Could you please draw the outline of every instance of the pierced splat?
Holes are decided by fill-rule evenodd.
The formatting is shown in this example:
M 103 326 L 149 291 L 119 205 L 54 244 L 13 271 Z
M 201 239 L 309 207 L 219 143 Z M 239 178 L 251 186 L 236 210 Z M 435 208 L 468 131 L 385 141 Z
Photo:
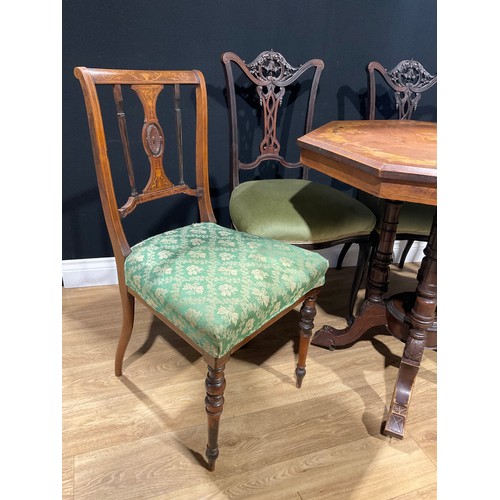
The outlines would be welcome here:
M 281 104 L 285 91 L 284 87 L 279 88 L 272 84 L 266 85 L 266 92 L 261 85 L 256 88 L 260 99 L 260 103 L 263 108 L 264 122 L 263 135 L 263 139 L 260 145 L 260 153 L 263 154 L 269 153 L 274 154 L 278 154 L 280 150 L 280 144 L 277 138 L 276 132 L 277 128 L 277 117 L 278 109 Z
M 142 138 L 144 149 L 149 158 L 151 170 L 149 180 L 142 193 L 149 193 L 174 186 L 166 175 L 163 167 L 164 135 L 156 115 L 156 104 L 158 96 L 163 89 L 163 85 L 132 85 L 131 87 L 137 94 L 140 99 L 144 109 L 144 124 L 142 132 Z
M 324 66 L 323 62 L 318 59 L 310 60 L 298 67 L 292 67 L 279 52 L 271 50 L 262 52 L 249 64 L 232 52 L 225 52 L 221 58 L 224 66 L 228 95 L 228 109 L 230 114 L 231 136 L 231 162 L 232 166 L 231 181 L 233 190 L 239 183 L 239 170 L 249 170 L 255 168 L 264 161 L 276 161 L 288 168 L 303 168 L 304 179 L 307 177 L 307 169 L 299 161 L 291 162 L 284 158 L 280 152 L 281 147 L 277 134 L 279 109 L 282 104 L 286 89 L 310 68 L 314 68 L 314 75 L 311 82 L 304 133 L 311 131 L 314 107 L 319 79 Z M 239 160 L 238 117 L 236 98 L 235 82 L 232 67 L 234 63 L 252 83 L 263 111 L 263 124 L 262 131 L 263 137 L 259 147 L 259 154 L 251 161 L 246 163 Z
M 281 54 L 273 51 L 264 51 L 254 61 L 247 65 L 248 71 L 263 83 L 257 86 L 257 93 L 259 97 L 259 102 L 263 109 L 264 124 L 263 131 L 263 139 L 260 145 L 260 153 L 278 155 L 280 150 L 280 144 L 277 137 L 277 125 L 278 109 L 282 102 L 285 92 L 285 82 L 296 74 L 299 69 L 290 65 Z
M 277 52 L 271 50 L 260 53 L 247 67 L 250 73 L 260 80 L 266 82 L 277 82 L 275 83 L 286 85 L 286 81 L 294 76 L 300 69 L 290 65 L 283 55 Z
M 373 62 L 368 65 L 371 92 L 370 99 L 370 119 L 374 119 L 375 110 L 374 105 L 375 99 L 374 70 L 378 71 L 394 91 L 395 103 L 398 113 L 398 119 L 411 119 L 413 112 L 417 107 L 421 97 L 421 93 L 432 87 L 437 81 L 437 76 L 433 75 L 426 71 L 422 64 L 417 61 L 412 59 L 400 61 L 391 71 L 386 70 L 379 62 Z

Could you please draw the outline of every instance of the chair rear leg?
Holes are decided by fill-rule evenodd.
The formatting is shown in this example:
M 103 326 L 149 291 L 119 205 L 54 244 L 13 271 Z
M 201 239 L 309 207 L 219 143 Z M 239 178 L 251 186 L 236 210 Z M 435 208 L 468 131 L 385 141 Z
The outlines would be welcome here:
M 126 291 L 121 293 L 122 299 L 122 312 L 123 316 L 122 321 L 122 328 L 120 337 L 115 356 L 115 375 L 119 377 L 122 375 L 123 363 L 124 356 L 131 336 L 134 320 L 135 306 L 135 297 Z
M 406 244 L 403 251 L 398 265 L 399 269 L 403 269 L 406 258 L 414 242 L 414 240 L 407 240 Z
M 223 410 L 224 400 L 224 392 L 226 384 L 224 374 L 225 364 L 215 369 L 208 365 L 208 371 L 205 383 L 206 390 L 205 407 L 208 419 L 208 441 L 206 451 L 206 455 L 208 462 L 208 469 L 212 472 L 215 468 L 215 462 L 219 454 L 218 444 L 219 422 Z
M 297 367 L 295 371 L 296 377 L 296 387 L 301 389 L 302 382 L 306 372 L 306 361 L 314 324 L 313 320 L 316 314 L 316 301 L 319 290 L 317 290 L 314 294 L 306 298 L 301 308 L 300 313 L 299 331 L 300 335 L 300 342 Z
M 354 308 L 356 300 L 363 278 L 365 274 L 370 256 L 370 251 L 372 247 L 372 241 L 367 241 L 359 244 L 359 251 L 355 274 L 353 280 L 349 301 L 347 321 L 350 326 L 354 320 Z
M 339 270 L 341 269 L 343 262 L 344 259 L 346 255 L 352 244 L 353 243 L 345 243 L 342 248 L 340 253 L 338 259 L 336 266 L 336 269 Z

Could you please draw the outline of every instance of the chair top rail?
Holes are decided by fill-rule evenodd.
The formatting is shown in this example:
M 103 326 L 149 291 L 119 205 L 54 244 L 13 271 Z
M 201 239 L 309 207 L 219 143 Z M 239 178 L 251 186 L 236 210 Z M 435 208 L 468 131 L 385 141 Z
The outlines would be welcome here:
M 90 75 L 95 84 L 134 84 L 138 83 L 145 84 L 149 83 L 156 84 L 200 84 L 199 72 L 195 70 L 168 71 L 162 70 L 134 70 L 112 69 L 101 69 L 81 67 L 77 67 L 74 72 L 84 71 Z

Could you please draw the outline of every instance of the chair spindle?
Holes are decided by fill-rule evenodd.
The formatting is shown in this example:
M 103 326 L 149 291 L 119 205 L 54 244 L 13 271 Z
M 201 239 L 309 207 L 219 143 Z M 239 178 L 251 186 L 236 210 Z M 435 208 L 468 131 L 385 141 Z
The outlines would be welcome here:
M 117 111 L 117 118 L 119 127 L 125 162 L 127 170 L 131 192 L 131 197 L 136 197 L 138 194 L 137 188 L 135 183 L 135 179 L 132 161 L 130 151 L 129 141 L 126 122 L 126 118 L 123 105 L 123 98 L 120 84 L 114 84 L 113 93 Z
M 179 184 L 181 185 L 185 184 L 184 177 L 183 149 L 182 122 L 182 115 L 180 105 L 180 85 L 175 83 L 174 88 L 174 104 L 176 127 L 177 140 L 178 156 L 178 162 Z

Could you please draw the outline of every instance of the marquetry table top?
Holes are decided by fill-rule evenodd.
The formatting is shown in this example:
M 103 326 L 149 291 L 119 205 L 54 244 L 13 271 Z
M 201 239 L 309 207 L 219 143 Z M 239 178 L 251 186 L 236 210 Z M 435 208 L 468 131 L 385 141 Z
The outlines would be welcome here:
M 355 121 L 334 121 L 326 124 L 299 138 L 298 143 L 301 150 L 301 163 L 376 196 L 387 199 L 437 205 L 437 123 L 407 120 L 357 120 Z

